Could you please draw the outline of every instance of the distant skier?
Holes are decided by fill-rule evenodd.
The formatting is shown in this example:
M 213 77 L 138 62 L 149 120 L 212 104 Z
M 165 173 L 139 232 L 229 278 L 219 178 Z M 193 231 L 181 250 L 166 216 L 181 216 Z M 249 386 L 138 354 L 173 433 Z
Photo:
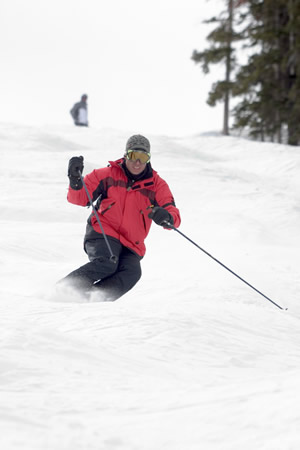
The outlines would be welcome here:
M 80 126 L 88 126 L 88 115 L 87 102 L 87 98 L 88 98 L 86 94 L 81 95 L 81 101 L 74 104 L 73 108 L 69 111 L 74 121 L 75 125 Z
M 140 262 L 146 251 L 144 241 L 149 232 L 152 221 L 168 229 L 168 223 L 176 227 L 180 226 L 180 214 L 175 205 L 173 196 L 166 182 L 152 168 L 150 161 L 150 141 L 142 135 L 133 135 L 127 141 L 124 157 L 110 162 L 108 167 L 93 170 L 90 174 L 86 175 L 83 184 L 78 171 L 82 173 L 84 166 L 84 161 L 82 156 L 70 158 L 68 169 L 68 175 L 70 182 L 67 199 L 71 203 L 83 206 L 89 205 L 89 201 L 85 187 L 91 198 L 96 204 L 95 208 L 104 232 L 108 240 L 106 241 L 94 211 L 89 216 L 84 241 L 84 248 L 90 261 L 72 272 L 59 282 L 72 288 L 85 296 L 94 293 L 99 300 L 110 301 L 116 300 L 127 292 L 137 283 L 141 276 L 141 269 Z M 116 257 L 116 263 L 112 258 L 107 243 L 108 242 L 112 252 Z

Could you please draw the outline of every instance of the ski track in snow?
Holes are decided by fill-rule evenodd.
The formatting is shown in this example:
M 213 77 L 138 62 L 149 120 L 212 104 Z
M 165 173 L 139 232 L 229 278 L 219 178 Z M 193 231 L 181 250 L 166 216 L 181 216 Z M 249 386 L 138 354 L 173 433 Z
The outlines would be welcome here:
M 153 226 L 147 241 L 147 253 L 142 263 L 143 277 L 137 286 L 116 303 L 86 303 L 53 296 L 51 291 L 56 281 L 87 260 L 82 248 L 86 220 L 90 211 L 67 203 L 67 163 L 71 156 L 82 154 L 85 158 L 85 173 L 121 156 L 128 135 L 114 130 L 79 130 L 72 127 L 45 127 L 41 129 L 6 124 L 1 127 L 0 140 L 2 158 L 1 232 L 0 373 L 0 445 L 4 450 L 151 450 L 155 449 L 168 450 L 298 450 L 300 443 L 300 391 L 299 387 L 300 363 L 299 248 L 299 153 L 297 148 L 252 142 L 240 138 L 202 135 L 184 139 L 149 135 L 153 150 L 153 166 L 170 185 L 182 214 L 181 231 L 288 311 L 282 311 L 260 296 L 177 233 Z

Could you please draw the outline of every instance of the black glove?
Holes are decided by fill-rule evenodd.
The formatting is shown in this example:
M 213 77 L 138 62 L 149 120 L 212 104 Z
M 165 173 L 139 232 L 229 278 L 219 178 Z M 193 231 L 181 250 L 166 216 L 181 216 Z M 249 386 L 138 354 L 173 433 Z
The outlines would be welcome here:
M 69 162 L 68 169 L 68 176 L 70 180 L 70 184 L 71 188 L 75 190 L 80 190 L 83 186 L 79 173 L 79 170 L 81 174 L 82 174 L 84 166 L 83 160 L 84 161 L 83 155 L 78 157 L 72 157 Z
M 156 206 L 152 210 L 148 215 L 148 217 L 152 219 L 156 224 L 163 226 L 167 226 L 166 222 L 171 223 L 169 224 L 173 225 L 174 221 L 172 216 L 165 208 Z

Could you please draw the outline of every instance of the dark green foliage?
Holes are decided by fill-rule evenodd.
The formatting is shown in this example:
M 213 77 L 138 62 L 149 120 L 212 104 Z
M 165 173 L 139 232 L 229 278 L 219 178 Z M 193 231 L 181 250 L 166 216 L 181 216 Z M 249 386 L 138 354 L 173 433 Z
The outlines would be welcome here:
M 207 39 L 211 44 L 210 48 L 201 52 L 194 51 L 192 59 L 200 64 L 204 73 L 208 73 L 210 64 L 225 63 L 227 79 L 219 81 L 213 85 L 208 97 L 208 104 L 213 106 L 219 101 L 223 101 L 230 95 L 235 97 L 240 101 L 232 112 L 234 123 L 233 127 L 238 129 L 247 127 L 253 137 L 274 140 L 282 142 L 282 130 L 287 128 L 289 145 L 296 145 L 300 144 L 300 0 L 241 0 L 235 3 L 236 10 L 232 10 L 227 16 L 227 20 L 213 18 L 209 23 L 217 23 L 218 27 L 210 33 Z M 243 51 L 247 51 L 248 56 L 245 64 L 238 64 L 241 54 L 233 48 L 233 44 L 238 41 L 243 42 Z M 225 0 L 228 8 L 234 4 L 229 0 Z M 231 77 L 234 73 L 234 80 L 227 75 L 229 67 Z M 239 34 L 232 28 L 240 28 Z
M 213 107 L 219 101 L 224 101 L 224 119 L 223 132 L 225 135 L 229 134 L 228 119 L 229 121 L 229 101 L 231 85 L 230 78 L 236 64 L 235 53 L 233 46 L 234 42 L 240 39 L 239 35 L 233 30 L 233 0 L 228 0 L 227 11 L 222 13 L 219 17 L 214 17 L 205 23 L 216 23 L 217 27 L 207 36 L 207 39 L 211 44 L 210 48 L 201 52 L 194 50 L 192 56 L 192 60 L 201 65 L 202 70 L 206 75 L 209 71 L 210 65 L 224 62 L 225 66 L 225 79 L 215 84 L 209 94 L 207 103 Z
M 209 65 L 211 64 L 215 64 L 223 61 L 227 55 L 228 51 L 227 47 L 212 47 L 208 50 L 206 50 L 202 52 L 197 52 L 195 49 L 192 55 L 192 58 L 195 62 L 200 64 L 202 69 L 205 74 L 209 73 Z M 230 52 L 232 50 L 230 49 L 229 49 Z
M 216 105 L 218 101 L 220 101 L 224 100 L 224 93 L 228 92 L 228 93 L 232 90 L 233 84 L 232 82 L 228 81 L 220 81 L 213 84 L 207 100 L 208 105 L 212 106 Z
M 240 67 L 236 77 L 236 84 L 233 89 L 233 95 L 242 96 L 243 107 L 236 107 L 233 113 L 235 120 L 234 125 L 235 129 L 246 125 L 253 136 L 267 137 L 282 142 L 282 129 L 287 129 L 288 136 L 287 140 L 290 145 L 298 145 L 300 141 L 300 66 L 299 62 L 300 38 L 300 2 L 296 0 L 266 0 L 262 1 L 251 0 L 247 2 L 251 19 L 248 29 L 248 47 L 255 49 L 253 55 L 249 59 L 246 65 Z

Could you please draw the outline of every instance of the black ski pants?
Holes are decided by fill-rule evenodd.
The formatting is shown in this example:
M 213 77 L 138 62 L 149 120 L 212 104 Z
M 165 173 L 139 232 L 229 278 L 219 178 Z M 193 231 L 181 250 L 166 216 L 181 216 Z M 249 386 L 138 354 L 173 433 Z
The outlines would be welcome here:
M 107 237 L 112 251 L 117 258 L 116 262 L 111 261 L 108 247 L 103 237 L 85 241 L 85 250 L 88 255 L 90 262 L 78 268 L 65 277 L 61 282 L 65 282 L 73 288 L 83 293 L 99 293 L 99 298 L 109 301 L 113 301 L 118 299 L 132 288 L 137 283 L 141 276 L 141 267 L 140 263 L 141 257 L 129 249 L 125 247 L 117 240 L 113 238 Z

